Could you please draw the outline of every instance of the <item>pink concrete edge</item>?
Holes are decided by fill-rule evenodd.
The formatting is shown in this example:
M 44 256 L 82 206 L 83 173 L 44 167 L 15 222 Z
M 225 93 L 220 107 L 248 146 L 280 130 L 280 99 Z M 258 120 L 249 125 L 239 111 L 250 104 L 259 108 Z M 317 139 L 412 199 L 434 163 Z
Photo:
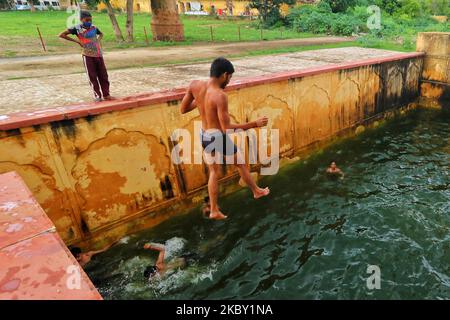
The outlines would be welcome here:
M 28 200 L 24 202 L 32 207 L 37 211 L 35 216 L 31 211 L 28 217 L 33 219 L 33 225 L 31 228 L 29 224 L 23 224 L 20 230 L 10 233 L 6 239 L 3 234 L 3 225 L 0 229 L 0 250 L 15 243 L 28 239 L 36 234 L 41 233 L 48 232 L 54 229 L 54 224 L 36 200 L 31 191 L 17 172 L 13 171 L 0 174 L 0 188 L 2 191 L 0 194 L 0 204 L 6 200 L 7 202 L 20 203 L 20 207 L 24 205 L 23 200 Z M 15 180 L 15 186 L 9 188 L 5 190 L 1 183 L 10 180 Z M 13 197 L 18 195 L 17 188 L 20 188 L 20 199 Z M 16 224 L 20 219 L 18 218 L 24 218 L 19 216 L 19 217 L 11 221 Z M 3 214 L 4 209 L 0 207 L 0 214 Z M 0 215 L 0 222 L 6 221 Z
M 85 283 L 88 287 L 94 299 L 89 299 L 92 300 L 103 300 L 103 298 L 96 288 L 92 282 L 89 277 L 81 266 L 79 266 L 79 269 L 82 277 Z M 68 248 L 62 239 L 58 235 L 56 238 L 65 252 L 68 258 L 72 263 L 72 265 L 79 265 L 78 261 L 75 258 L 69 250 Z
M 37 237 L 47 234 L 51 234 L 53 238 L 58 242 L 60 248 L 62 249 L 71 265 L 78 265 L 81 273 L 81 277 L 89 290 L 88 300 L 103 300 L 101 295 L 92 283 L 90 279 L 81 266 L 79 266 L 78 262 L 73 256 L 57 232 L 54 232 L 55 228 L 53 223 L 39 204 L 22 178 L 16 171 L 9 171 L 0 175 L 1 180 L 13 180 L 15 184 L 19 184 L 24 193 L 21 197 L 32 197 L 34 209 L 39 211 L 42 215 L 42 219 L 39 223 L 43 224 L 43 229 L 37 231 L 37 233 L 33 235 L 29 235 L 21 240 L 7 244 L 0 249 L 1 250 L 23 243 Z
M 186 90 L 185 86 L 176 88 L 155 92 L 123 97 L 116 100 L 97 103 L 86 103 L 33 111 L 29 111 L 7 114 L 5 119 L 0 121 L 0 131 L 12 130 L 20 128 L 68 119 L 74 119 L 90 115 L 96 115 L 109 112 L 134 108 L 144 106 L 172 101 L 176 101 L 181 100 Z M 340 70 L 344 70 L 369 65 L 390 62 L 405 59 L 425 56 L 425 52 L 412 52 L 410 53 L 401 53 L 385 57 L 371 58 L 353 62 L 349 62 L 309 68 L 300 70 L 288 71 L 246 78 L 234 81 L 227 87 L 227 91 L 236 90 L 253 86 L 281 81 Z

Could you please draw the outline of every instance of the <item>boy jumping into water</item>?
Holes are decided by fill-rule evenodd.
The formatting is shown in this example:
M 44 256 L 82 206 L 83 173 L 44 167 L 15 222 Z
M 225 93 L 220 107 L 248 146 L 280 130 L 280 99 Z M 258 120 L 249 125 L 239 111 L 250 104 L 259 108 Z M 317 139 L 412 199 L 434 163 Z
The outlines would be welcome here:
M 92 15 L 87 11 L 80 11 L 80 18 L 81 24 L 77 25 L 62 32 L 59 36 L 61 38 L 76 43 L 82 47 L 82 55 L 84 66 L 92 88 L 94 92 L 94 100 L 99 103 L 102 99 L 107 100 L 113 100 L 114 98 L 110 96 L 109 89 L 110 84 L 109 83 L 107 70 L 103 58 L 100 44 L 103 34 L 97 27 L 92 24 Z M 78 39 L 71 38 L 69 35 L 75 35 Z
M 234 130 L 239 129 L 244 130 L 266 126 L 269 118 L 264 117 L 252 122 L 241 124 L 232 124 L 228 110 L 228 99 L 224 90 L 230 81 L 234 72 L 234 68 L 231 62 L 224 58 L 218 58 L 213 61 L 210 71 L 210 79 L 207 81 L 192 81 L 182 101 L 180 109 L 182 114 L 189 112 L 198 107 L 202 122 L 201 141 L 207 163 L 209 170 L 208 190 L 210 203 L 210 211 L 209 218 L 219 220 L 227 218 L 220 210 L 218 206 L 218 180 L 220 172 L 219 165 L 210 157 L 215 157 L 215 151 L 224 158 L 231 158 L 236 166 L 242 179 L 252 191 L 255 199 L 268 195 L 270 191 L 268 187 L 263 189 L 257 186 L 251 177 L 249 169 L 242 160 L 242 155 L 226 133 L 226 130 Z M 210 150 L 210 144 L 215 143 L 216 138 L 221 144 L 220 150 Z M 226 163 L 230 163 L 227 159 Z

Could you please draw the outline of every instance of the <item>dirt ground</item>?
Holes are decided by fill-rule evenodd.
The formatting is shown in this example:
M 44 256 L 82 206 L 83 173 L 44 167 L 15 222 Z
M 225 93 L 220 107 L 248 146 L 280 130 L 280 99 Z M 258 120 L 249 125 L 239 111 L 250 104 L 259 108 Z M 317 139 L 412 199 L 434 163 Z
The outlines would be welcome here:
M 353 38 L 345 37 L 319 37 L 317 38 L 291 39 L 268 41 L 246 42 L 219 44 L 200 44 L 184 46 L 142 48 L 107 51 L 104 56 L 109 70 L 126 68 L 131 67 L 138 67 L 186 62 L 211 58 L 219 56 L 242 56 L 251 51 L 277 48 L 301 46 L 315 45 L 337 43 L 355 40 Z M 26 57 L 8 58 L 0 58 L 0 81 L 11 79 L 34 77 L 42 77 L 56 75 L 84 72 L 84 68 L 82 62 L 80 53 L 77 47 L 68 45 L 73 53 L 60 55 L 47 55 Z
M 23 79 L 0 81 L 0 116 L 10 113 L 21 111 L 28 111 L 73 104 L 92 100 L 92 93 L 85 74 L 80 72 L 73 74 L 64 74 Z M 383 50 L 354 47 L 347 48 L 326 49 L 283 54 L 233 59 L 236 71 L 233 80 L 240 79 L 247 77 L 284 71 L 299 70 L 312 67 L 391 55 L 397 52 Z M 145 67 L 110 70 L 111 93 L 115 96 L 127 96 L 135 94 L 158 91 L 175 87 L 186 86 L 192 79 L 206 79 L 209 74 L 210 63 L 203 62 L 180 65 L 170 65 L 154 67 Z

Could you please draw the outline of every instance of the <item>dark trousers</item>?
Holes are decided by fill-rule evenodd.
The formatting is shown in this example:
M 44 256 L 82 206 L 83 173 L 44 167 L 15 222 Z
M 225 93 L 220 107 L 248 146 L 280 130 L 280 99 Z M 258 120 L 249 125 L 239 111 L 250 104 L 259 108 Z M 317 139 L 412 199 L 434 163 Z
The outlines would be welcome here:
M 110 95 L 109 90 L 109 84 L 108 75 L 104 61 L 102 57 L 91 57 L 82 55 L 83 60 L 87 75 L 89 79 L 92 88 L 94 92 L 94 96 L 96 99 L 101 98 L 107 97 Z

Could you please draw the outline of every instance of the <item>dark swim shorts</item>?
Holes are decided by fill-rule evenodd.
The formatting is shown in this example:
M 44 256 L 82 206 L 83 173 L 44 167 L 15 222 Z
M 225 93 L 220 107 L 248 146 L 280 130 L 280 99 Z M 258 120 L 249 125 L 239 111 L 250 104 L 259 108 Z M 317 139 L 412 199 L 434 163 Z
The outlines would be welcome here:
M 219 132 L 207 132 L 202 129 L 200 133 L 201 141 L 203 149 L 208 153 L 213 153 L 211 152 L 216 151 L 220 153 L 224 156 L 229 156 L 233 155 L 237 153 L 237 147 L 226 133 Z M 217 144 L 219 145 L 214 145 L 217 138 L 219 138 Z

